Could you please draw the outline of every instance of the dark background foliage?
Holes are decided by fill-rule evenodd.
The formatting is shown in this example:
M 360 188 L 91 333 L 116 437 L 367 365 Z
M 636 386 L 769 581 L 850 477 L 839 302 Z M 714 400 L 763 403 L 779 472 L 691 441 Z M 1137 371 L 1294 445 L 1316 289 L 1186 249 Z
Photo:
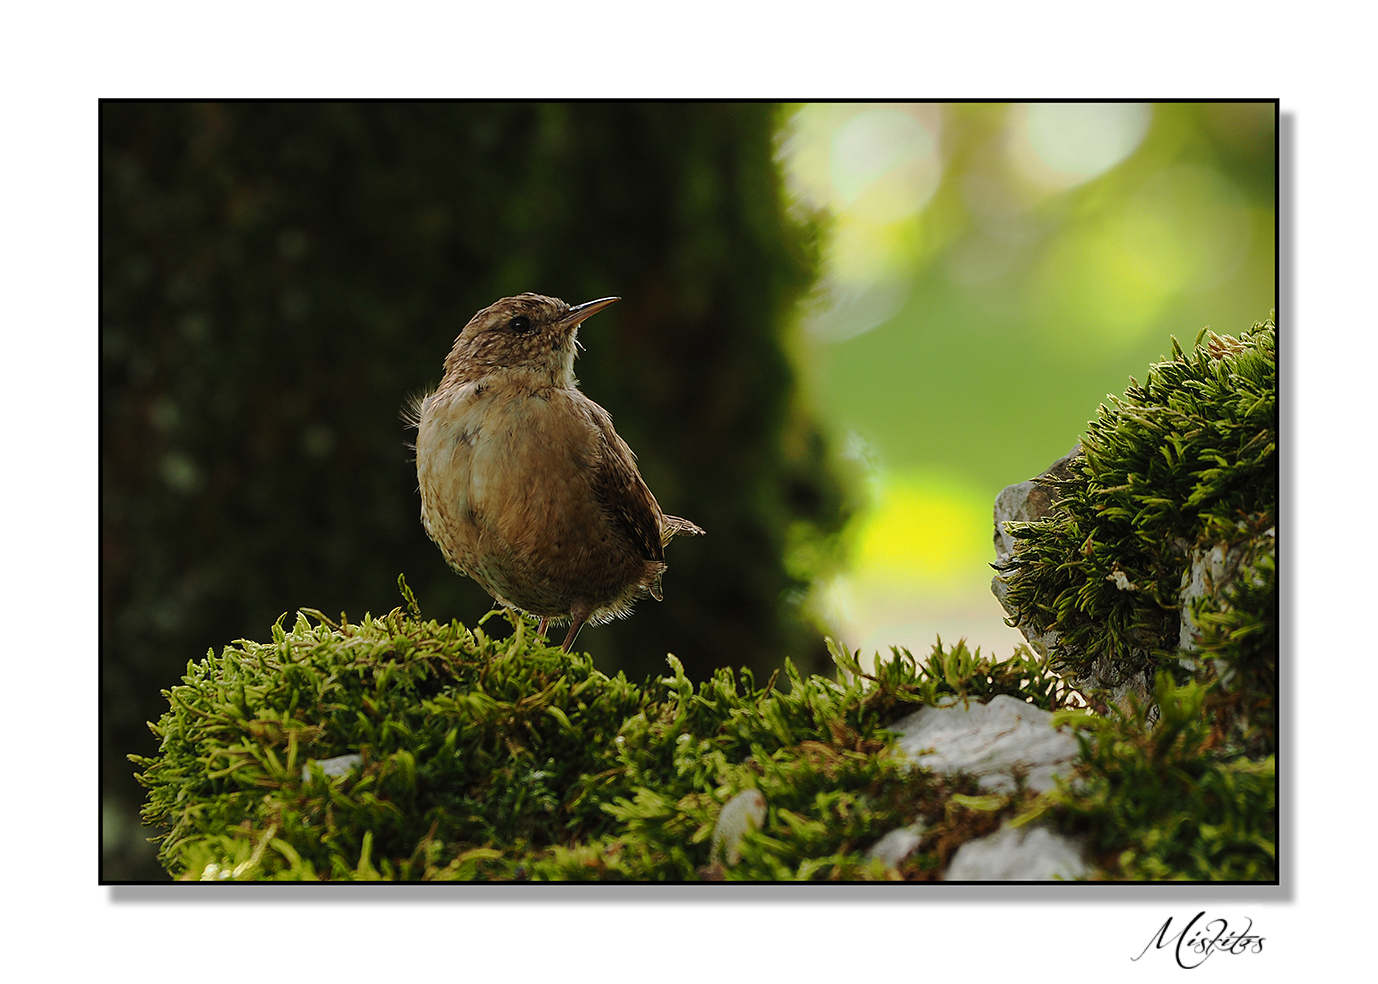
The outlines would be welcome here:
M 436 384 L 451 341 L 474 311 L 500 297 L 531 289 L 576 302 L 617 293 L 625 299 L 584 326 L 578 372 L 586 392 L 610 411 L 665 510 L 697 521 L 709 534 L 671 544 L 664 603 L 642 602 L 631 620 L 585 630 L 579 640 L 604 671 L 638 678 L 663 671 L 670 651 L 700 680 L 715 666 L 747 666 L 766 674 L 788 655 L 807 672 L 824 666 L 823 642 L 796 606 L 810 577 L 847 510 L 818 424 L 799 398 L 787 353 L 788 324 L 817 267 L 816 230 L 785 213 L 772 143 L 778 109 L 764 104 L 258 103 L 206 104 L 113 102 L 101 106 L 101 571 L 102 729 L 107 879 L 160 876 L 133 825 L 139 793 L 124 755 L 154 751 L 145 724 L 166 706 L 158 691 L 177 682 L 187 663 L 238 638 L 265 638 L 272 621 L 303 606 L 356 618 L 400 605 L 396 579 L 404 572 L 426 616 L 474 623 L 493 603 L 477 585 L 450 572 L 419 524 L 415 474 L 398 412 L 411 394 Z

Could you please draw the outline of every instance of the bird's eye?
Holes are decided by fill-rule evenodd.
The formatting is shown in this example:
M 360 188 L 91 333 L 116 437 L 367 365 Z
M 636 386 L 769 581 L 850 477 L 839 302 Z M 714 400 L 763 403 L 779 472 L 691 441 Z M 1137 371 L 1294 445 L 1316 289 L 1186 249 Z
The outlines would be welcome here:
M 514 334 L 522 334 L 528 332 L 531 328 L 531 323 L 528 317 L 521 315 L 513 317 L 509 322 L 508 327 Z

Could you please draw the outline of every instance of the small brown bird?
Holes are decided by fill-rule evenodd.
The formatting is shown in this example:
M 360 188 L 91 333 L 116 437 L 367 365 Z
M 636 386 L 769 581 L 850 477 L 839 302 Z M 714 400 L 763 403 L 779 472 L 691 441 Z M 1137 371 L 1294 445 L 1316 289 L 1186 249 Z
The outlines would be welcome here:
M 664 514 L 637 470 L 634 454 L 614 430 L 610 414 L 579 391 L 573 370 L 579 324 L 620 299 L 609 297 L 573 306 L 553 297 L 526 293 L 500 300 L 476 313 L 454 341 L 439 388 L 413 403 L 411 417 L 418 430 L 415 446 L 423 525 L 453 569 L 476 580 L 499 603 L 540 617 L 539 633 L 551 622 L 571 621 L 563 646 L 567 652 L 585 621 L 600 624 L 630 614 L 633 601 L 648 594 L 660 601 L 665 546 L 674 535 L 705 532 L 688 520 Z

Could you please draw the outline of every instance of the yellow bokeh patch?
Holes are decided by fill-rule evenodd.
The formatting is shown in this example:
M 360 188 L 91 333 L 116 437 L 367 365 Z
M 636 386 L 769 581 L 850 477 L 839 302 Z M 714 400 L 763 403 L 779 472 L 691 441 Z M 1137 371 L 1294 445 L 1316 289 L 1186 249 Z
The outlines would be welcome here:
M 987 564 L 994 557 L 991 542 L 991 497 L 957 478 L 919 471 L 889 472 L 880 480 L 875 508 L 859 522 L 853 576 L 934 586 L 945 584 L 953 587 L 989 577 Z

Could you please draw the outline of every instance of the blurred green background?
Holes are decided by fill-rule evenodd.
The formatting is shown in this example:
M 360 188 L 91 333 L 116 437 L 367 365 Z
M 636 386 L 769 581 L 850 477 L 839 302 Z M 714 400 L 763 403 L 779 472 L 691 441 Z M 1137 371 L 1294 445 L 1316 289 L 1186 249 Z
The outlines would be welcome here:
M 588 394 L 609 409 L 665 509 L 698 522 L 709 534 L 670 545 L 664 603 L 642 602 L 632 619 L 584 631 L 579 640 L 608 672 L 658 673 L 672 651 L 700 678 L 716 665 L 752 666 L 760 680 L 788 654 L 808 672 L 825 668 L 824 632 L 866 652 L 894 644 L 926 651 L 936 634 L 1004 651 L 1018 642 L 989 591 L 991 501 L 1003 486 L 1036 474 L 1071 447 L 1098 402 L 1205 325 L 1231 333 L 1270 313 L 1275 290 L 1275 104 L 803 105 L 659 103 L 305 103 L 155 104 L 103 103 L 101 116 L 102 756 L 105 879 L 159 878 L 135 819 L 139 795 L 124 754 L 154 750 L 145 726 L 189 661 L 240 636 L 263 638 L 276 617 L 304 605 L 357 618 L 397 606 L 396 576 L 405 572 L 426 616 L 474 623 L 492 604 L 479 587 L 449 571 L 419 525 L 415 475 L 397 412 L 410 394 L 438 382 L 443 355 L 470 314 L 498 297 L 532 289 L 574 302 L 616 293 L 625 299 L 585 325 L 577 371 Z
M 847 532 L 849 564 L 839 576 L 816 583 L 813 604 L 852 646 L 868 653 L 897 644 L 926 652 L 938 634 L 1002 652 L 1022 641 L 989 593 L 993 500 L 1004 486 L 1034 476 L 1071 449 L 1098 404 L 1169 353 L 1172 334 L 1188 347 L 1202 326 L 1235 333 L 1270 314 L 1275 296 L 1276 103 L 1172 104 L 1095 103 L 907 105 L 823 104 L 798 107 L 783 126 L 781 155 L 795 208 L 826 209 L 829 217 L 821 282 L 802 315 L 808 345 L 802 359 L 811 396 L 837 446 L 861 463 L 864 505 Z

